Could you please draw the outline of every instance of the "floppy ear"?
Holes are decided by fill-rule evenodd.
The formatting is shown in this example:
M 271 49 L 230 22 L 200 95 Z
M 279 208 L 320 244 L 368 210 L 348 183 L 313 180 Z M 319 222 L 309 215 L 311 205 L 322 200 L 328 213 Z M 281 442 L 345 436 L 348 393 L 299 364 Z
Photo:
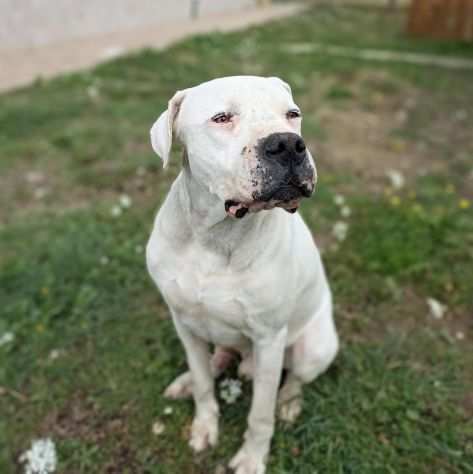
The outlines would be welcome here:
M 150 131 L 152 149 L 163 159 L 163 167 L 166 167 L 168 162 L 172 144 L 172 139 L 174 124 L 176 118 L 179 111 L 179 108 L 186 94 L 186 90 L 181 91 L 177 91 L 170 101 L 168 103 L 168 109 L 164 112 L 161 115 L 153 125 Z
M 269 77 L 268 80 L 272 81 L 272 82 L 277 84 L 284 88 L 292 97 L 292 92 L 291 88 L 288 83 L 277 77 Z

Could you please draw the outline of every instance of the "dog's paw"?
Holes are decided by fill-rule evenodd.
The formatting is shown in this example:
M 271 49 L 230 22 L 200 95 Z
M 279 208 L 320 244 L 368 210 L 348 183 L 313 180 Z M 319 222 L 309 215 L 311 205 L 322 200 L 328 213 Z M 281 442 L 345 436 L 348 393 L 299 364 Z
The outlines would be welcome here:
M 294 384 L 294 385 L 288 382 L 279 391 L 277 411 L 279 419 L 288 423 L 293 423 L 301 413 L 302 409 L 302 395 L 300 385 Z
M 229 463 L 229 467 L 234 470 L 234 474 L 264 474 L 266 467 L 264 461 L 264 456 L 259 456 L 254 453 L 251 453 L 243 446 L 233 458 Z
M 289 423 L 293 423 L 297 419 L 300 414 L 302 410 L 302 402 L 301 397 L 283 402 L 278 406 L 278 415 L 279 419 L 285 422 Z
M 210 416 L 208 417 L 194 418 L 191 430 L 191 437 L 189 443 L 190 447 L 197 453 L 206 449 L 210 446 L 216 446 L 218 438 L 218 418 L 215 416 Z
M 176 378 L 166 389 L 164 393 L 164 397 L 171 399 L 181 399 L 188 398 L 192 396 L 192 378 L 190 372 L 185 372 Z

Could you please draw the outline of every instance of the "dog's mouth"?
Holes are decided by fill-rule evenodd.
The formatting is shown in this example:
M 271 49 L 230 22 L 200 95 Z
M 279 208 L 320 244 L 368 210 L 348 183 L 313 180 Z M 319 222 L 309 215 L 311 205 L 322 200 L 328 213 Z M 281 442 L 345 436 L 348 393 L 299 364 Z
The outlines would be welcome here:
M 257 212 L 263 210 L 270 210 L 279 207 L 290 213 L 295 213 L 298 209 L 301 200 L 303 196 L 299 188 L 292 186 L 282 186 L 275 191 L 271 196 L 264 199 L 256 199 L 250 202 L 245 202 L 234 200 L 225 200 L 225 210 L 228 216 L 239 219 L 243 218 L 248 212 Z
M 225 210 L 228 216 L 230 216 L 239 219 L 243 218 L 248 212 L 257 212 L 261 210 L 270 210 L 279 207 L 290 213 L 295 213 L 298 209 L 300 202 L 300 198 L 287 201 L 270 200 L 266 201 L 240 202 L 232 200 L 225 201 Z

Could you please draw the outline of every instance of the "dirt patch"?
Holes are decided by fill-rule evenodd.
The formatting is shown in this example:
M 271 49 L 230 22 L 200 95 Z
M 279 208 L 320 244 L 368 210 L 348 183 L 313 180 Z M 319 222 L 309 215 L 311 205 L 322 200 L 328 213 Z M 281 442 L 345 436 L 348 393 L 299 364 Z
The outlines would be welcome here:
M 0 224 L 6 225 L 14 220 L 23 218 L 33 211 L 40 212 L 49 211 L 61 213 L 72 208 L 85 208 L 89 203 L 90 193 L 82 188 L 69 186 L 62 170 L 52 164 L 45 168 L 28 167 L 21 162 L 13 168 L 2 173 L 0 177 L 0 186 L 2 190 L 2 196 L 0 200 Z M 14 209 L 10 204 L 14 202 Z
M 102 472 L 112 474 L 123 472 L 139 472 L 139 462 L 136 458 L 136 454 L 130 446 L 130 435 L 127 420 L 132 410 L 130 405 L 123 405 L 118 413 L 110 414 L 105 414 L 94 401 L 88 398 L 83 394 L 77 394 L 60 409 L 56 409 L 48 414 L 40 425 L 40 432 L 59 440 L 69 440 L 73 439 L 99 446 L 112 441 L 113 446 L 110 460 L 105 463 Z
M 373 306 L 368 301 L 362 301 L 355 307 L 336 307 L 340 323 L 345 326 L 346 338 L 354 342 L 374 342 L 383 338 L 388 333 L 397 334 L 407 337 L 421 327 L 427 328 L 445 335 L 451 343 L 468 347 L 473 336 L 473 321 L 469 310 L 461 308 L 448 309 L 442 319 L 436 319 L 431 314 L 425 297 L 421 296 L 411 287 L 400 287 L 392 290 L 396 293 L 395 300 L 379 304 L 368 314 L 363 313 L 361 308 Z
M 369 191 L 379 192 L 388 185 L 386 174 L 389 169 L 401 172 L 408 183 L 417 177 L 427 174 L 445 173 L 452 162 L 444 158 L 451 153 L 445 148 L 450 143 L 456 150 L 460 143 L 463 151 L 473 148 L 471 133 L 464 119 L 467 112 L 458 109 L 452 103 L 439 105 L 437 114 L 418 123 L 419 109 L 428 111 L 433 100 L 429 93 L 415 88 L 385 73 L 372 71 L 355 74 L 351 77 L 319 81 L 318 88 L 306 99 L 309 109 L 324 132 L 325 140 L 312 140 L 322 167 L 330 172 L 350 174 L 362 180 Z M 451 120 L 456 113 L 459 120 Z
M 110 174 L 109 183 L 98 182 L 87 186 L 70 179 L 57 165 L 48 163 L 40 168 L 28 167 L 22 164 L 4 172 L 0 176 L 0 186 L 2 190 L 2 195 L 0 199 L 0 226 L 19 221 L 33 214 L 45 212 L 61 215 L 72 210 L 86 209 L 94 203 L 118 203 L 120 195 L 125 194 L 129 195 L 134 203 L 155 204 L 160 195 L 161 189 L 167 187 L 167 177 L 163 175 L 154 167 L 138 167 L 134 170 L 123 172 L 115 178 Z M 107 170 L 105 164 L 98 164 L 88 171 L 91 175 L 102 176 Z
M 464 410 L 466 414 L 468 419 L 469 419 L 473 418 L 473 391 L 470 391 L 464 398 L 462 402 L 462 407 Z
M 407 178 L 418 176 L 419 172 L 434 171 L 442 171 L 444 167 L 438 163 L 434 163 L 421 153 L 410 143 L 403 139 L 390 136 L 391 130 L 396 126 L 392 116 L 392 112 L 364 110 L 356 107 L 348 107 L 343 110 L 331 109 L 324 109 L 319 113 L 320 119 L 326 129 L 329 139 L 327 144 L 322 144 L 321 154 L 325 157 L 326 164 L 333 169 L 343 169 L 352 173 L 367 183 L 368 187 L 376 191 L 380 191 L 380 179 L 385 178 L 387 171 L 391 169 L 400 171 Z
M 344 337 L 348 341 L 356 343 L 363 342 L 375 342 L 384 339 L 387 333 L 406 335 L 419 328 L 419 315 L 424 315 L 427 322 L 427 308 L 424 300 L 410 288 L 398 288 L 396 300 L 378 304 L 369 314 L 364 312 L 364 308 L 368 308 L 372 306 L 368 301 L 361 301 L 354 307 L 346 306 L 340 307 L 336 307 L 336 311 L 341 327 L 346 333 Z

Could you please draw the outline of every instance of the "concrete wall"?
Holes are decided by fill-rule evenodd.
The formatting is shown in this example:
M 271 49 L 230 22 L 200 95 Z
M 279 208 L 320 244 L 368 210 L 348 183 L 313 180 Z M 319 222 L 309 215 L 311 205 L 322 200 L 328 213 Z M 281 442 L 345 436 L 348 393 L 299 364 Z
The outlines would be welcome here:
M 70 39 L 81 38 L 134 29 L 144 26 L 157 25 L 189 18 L 192 0 L 0 0 L 0 48 L 21 48 L 63 41 Z M 254 4 L 256 0 L 199 0 L 200 17 L 214 13 L 237 11 Z

